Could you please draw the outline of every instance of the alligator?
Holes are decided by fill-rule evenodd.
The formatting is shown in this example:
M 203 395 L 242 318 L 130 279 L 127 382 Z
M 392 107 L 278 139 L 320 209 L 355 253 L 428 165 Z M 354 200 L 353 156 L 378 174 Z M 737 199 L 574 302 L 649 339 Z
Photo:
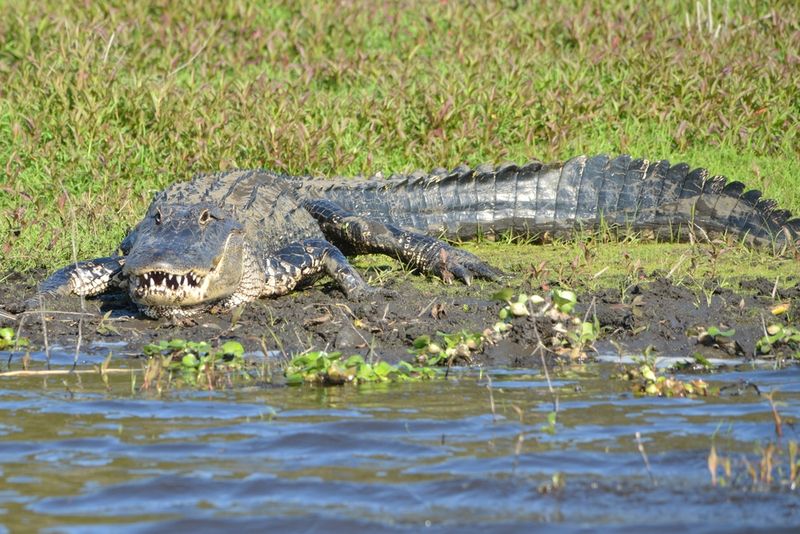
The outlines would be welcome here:
M 512 232 L 542 238 L 569 234 L 580 228 L 619 227 L 659 239 L 684 239 L 698 229 L 707 234 L 728 234 L 752 245 L 795 246 L 800 242 L 800 220 L 744 185 L 683 164 L 601 155 L 548 164 L 533 160 L 527 164 L 436 169 L 429 173 L 332 180 L 290 176 L 263 170 L 238 170 L 196 175 L 189 181 L 175 183 L 156 195 L 142 221 L 122 240 L 118 254 L 75 263 L 59 270 L 39 285 L 39 294 L 93 296 L 121 288 L 146 316 L 183 319 L 201 311 L 222 312 L 261 297 L 282 295 L 328 274 L 348 298 L 356 298 L 374 291 L 347 261 L 346 254 L 384 253 L 423 273 L 468 284 L 475 278 L 496 279 L 503 274 L 474 255 L 445 241 Z

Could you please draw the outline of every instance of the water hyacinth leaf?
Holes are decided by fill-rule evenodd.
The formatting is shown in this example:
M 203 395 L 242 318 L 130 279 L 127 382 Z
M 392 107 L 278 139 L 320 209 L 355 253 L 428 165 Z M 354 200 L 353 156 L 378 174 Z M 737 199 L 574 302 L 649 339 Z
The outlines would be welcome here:
M 187 344 L 186 340 L 178 339 L 173 339 L 169 341 L 163 341 L 158 344 L 163 348 L 168 348 L 174 350 L 181 350 L 185 348 Z
M 422 349 L 426 347 L 430 344 L 431 340 L 430 336 L 427 335 L 423 335 L 416 338 L 413 342 L 413 347 L 416 349 Z
M 647 365 L 643 365 L 640 369 L 642 377 L 649 381 L 655 382 L 657 378 L 655 374 L 652 369 L 648 366 Z
M 724 337 L 731 337 L 735 335 L 736 331 L 735 329 L 721 330 L 718 327 L 712 326 L 708 328 L 707 333 L 710 336 L 715 337 L 719 336 Z
M 287 385 L 302 385 L 305 381 L 304 376 L 300 373 L 292 373 L 286 375 L 286 381 Z
M 514 302 L 509 305 L 510 313 L 516 317 L 528 316 L 529 312 L 525 303 L 518 301 L 519 302 Z
M 352 367 L 358 367 L 366 365 L 364 358 L 360 355 L 352 355 L 345 360 L 344 365 L 349 368 Z
M 783 328 L 779 325 L 771 325 L 767 327 L 767 333 L 771 336 L 778 336 L 782 334 L 783 332 Z
M 221 348 L 221 352 L 226 355 L 232 355 L 236 357 L 241 357 L 244 353 L 244 349 L 240 342 L 234 341 L 228 341 L 223 344 Z
M 5 328 L 0 328 L 0 339 L 7 341 L 9 341 L 13 340 L 14 336 L 14 331 L 12 328 L 8 327 L 3 327 Z
M 552 297 L 557 309 L 563 313 L 571 313 L 577 302 L 577 296 L 573 291 L 554 289 L 552 292 Z
M 510 302 L 513 296 L 513 290 L 510 288 L 505 288 L 495 293 L 491 297 L 492 299 L 503 302 Z
M 382 361 L 373 367 L 373 369 L 376 375 L 382 378 L 387 378 L 395 370 L 388 362 Z
M 359 367 L 357 372 L 356 377 L 359 381 L 369 382 L 374 381 L 378 378 L 372 366 L 366 364 L 360 367 Z

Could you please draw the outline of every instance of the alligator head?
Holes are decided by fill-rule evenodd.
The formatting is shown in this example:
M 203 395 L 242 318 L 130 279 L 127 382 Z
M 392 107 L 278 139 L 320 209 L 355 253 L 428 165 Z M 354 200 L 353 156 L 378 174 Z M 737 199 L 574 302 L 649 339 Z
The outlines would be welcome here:
M 243 269 L 244 237 L 242 225 L 212 203 L 200 203 L 188 205 L 153 204 L 147 215 L 123 242 L 122 248 L 126 258 L 122 273 L 128 279 L 128 289 L 131 299 L 141 307 L 163 309 L 188 309 L 211 305 L 232 295 L 239 286 Z

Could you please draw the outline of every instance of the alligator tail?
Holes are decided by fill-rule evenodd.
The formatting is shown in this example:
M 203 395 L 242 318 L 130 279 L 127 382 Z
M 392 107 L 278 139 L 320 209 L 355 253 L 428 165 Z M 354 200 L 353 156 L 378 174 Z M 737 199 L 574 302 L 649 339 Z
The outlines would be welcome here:
M 564 163 L 549 164 L 533 161 L 521 166 L 506 164 L 495 167 L 482 166 L 472 169 L 463 166 L 450 171 L 436 169 L 429 174 L 418 173 L 381 180 L 361 179 L 329 181 L 303 180 L 299 186 L 304 195 L 328 198 L 350 211 L 403 227 L 416 228 L 431 234 L 463 239 L 512 231 L 543 239 L 573 234 L 577 230 L 591 230 L 603 227 L 619 228 L 657 239 L 685 240 L 700 230 L 709 235 L 728 234 L 751 244 L 781 246 L 800 241 L 800 221 L 785 210 L 778 209 L 773 201 L 762 199 L 760 191 L 747 191 L 742 183 L 711 175 L 703 168 L 692 169 L 685 163 L 671 165 L 666 161 L 651 161 L 623 155 L 613 158 L 600 155 L 592 157 L 579 156 Z

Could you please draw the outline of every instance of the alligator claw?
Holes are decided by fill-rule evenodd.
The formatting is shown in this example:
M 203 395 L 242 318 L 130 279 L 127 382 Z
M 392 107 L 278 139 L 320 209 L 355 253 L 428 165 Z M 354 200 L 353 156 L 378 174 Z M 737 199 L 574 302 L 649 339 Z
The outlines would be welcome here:
M 447 245 L 443 245 L 439 250 L 438 261 L 432 266 L 431 271 L 449 285 L 455 279 L 459 280 L 469 287 L 475 277 L 495 281 L 503 275 L 501 271 L 487 264 L 474 255 L 464 250 Z

